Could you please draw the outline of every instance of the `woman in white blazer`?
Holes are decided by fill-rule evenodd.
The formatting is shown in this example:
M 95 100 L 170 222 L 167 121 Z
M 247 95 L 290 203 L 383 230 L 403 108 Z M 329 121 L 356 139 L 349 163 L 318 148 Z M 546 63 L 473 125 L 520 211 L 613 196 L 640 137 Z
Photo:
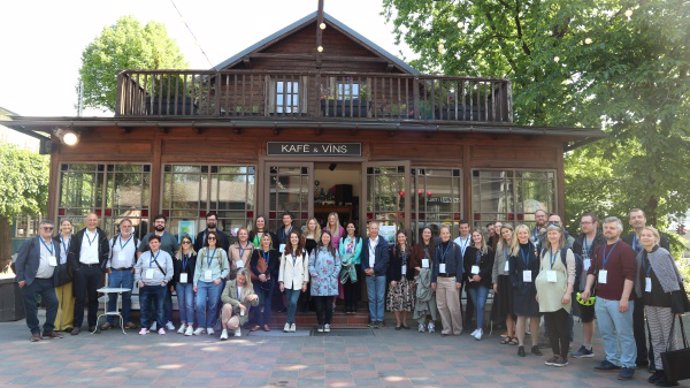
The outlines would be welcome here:
M 304 248 L 304 242 L 297 231 L 292 231 L 289 236 L 289 242 L 286 246 L 281 258 L 278 282 L 279 281 L 280 292 L 285 292 L 288 300 L 288 316 L 283 331 L 286 332 L 296 332 L 295 316 L 298 300 L 301 292 L 306 292 L 309 277 L 308 266 L 309 258 L 308 254 Z

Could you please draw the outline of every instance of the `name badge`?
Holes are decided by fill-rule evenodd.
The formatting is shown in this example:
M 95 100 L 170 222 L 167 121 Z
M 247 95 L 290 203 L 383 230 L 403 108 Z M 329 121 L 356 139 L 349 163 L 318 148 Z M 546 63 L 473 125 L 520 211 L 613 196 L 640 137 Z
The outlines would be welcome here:
M 279 247 L 279 252 L 283 253 L 285 250 L 285 248 L 286 244 L 280 244 Z
M 125 256 L 124 252 L 119 252 L 117 258 L 118 261 L 122 262 L 126 260 L 126 256 Z
M 646 277 L 645 280 L 645 292 L 650 293 L 652 292 L 652 282 L 651 277 Z
M 154 276 L 154 269 L 150 268 L 151 269 L 146 269 L 145 274 L 145 279 L 148 280 L 152 280 Z
M 584 271 L 588 271 L 591 266 L 591 259 L 585 259 L 583 262 L 583 267 Z
M 530 270 L 523 270 L 523 282 L 527 282 L 531 283 L 532 281 L 532 271 Z
M 407 267 L 408 266 L 404 265 L 401 268 L 401 273 L 402 275 L 406 275 L 407 271 Z
M 243 260 L 238 260 L 236 263 L 237 268 L 242 268 L 244 267 L 244 263 Z
M 48 256 L 48 265 L 52 267 L 58 266 L 57 265 L 57 261 L 55 256 L 51 255 L 52 256 Z
M 547 270 L 546 273 L 546 277 L 548 282 L 553 283 L 557 282 L 557 276 L 556 271 L 552 270 Z
M 212 281 L 212 270 L 205 270 L 204 275 L 204 280 L 208 282 Z
M 184 284 L 188 283 L 188 274 L 186 273 L 180 273 L 179 282 L 179 283 Z
M 445 275 L 446 271 L 446 264 L 444 263 L 439 263 L 439 273 L 444 273 Z
M 479 274 L 479 266 L 475 265 L 474 264 L 471 268 L 471 274 Z
M 430 259 L 422 259 L 422 268 L 429 268 L 430 265 L 429 260 Z
M 598 278 L 598 283 L 602 284 L 606 284 L 607 282 L 607 270 L 603 270 L 603 269 L 599 271 Z

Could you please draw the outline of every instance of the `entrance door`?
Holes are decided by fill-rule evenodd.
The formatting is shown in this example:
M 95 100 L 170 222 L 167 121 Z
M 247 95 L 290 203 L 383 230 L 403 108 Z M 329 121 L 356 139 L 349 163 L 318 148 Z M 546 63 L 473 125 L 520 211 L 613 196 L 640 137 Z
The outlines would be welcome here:
M 313 212 L 313 174 L 314 168 L 312 162 L 275 162 L 267 161 L 265 165 L 265 187 L 267 188 L 265 196 L 265 207 L 268 211 L 268 228 L 274 232 L 282 223 L 282 214 L 287 211 L 292 214 L 295 225 L 300 226 L 304 225 L 309 217 Z
M 397 230 L 402 229 L 409 230 L 410 224 L 411 203 L 410 199 L 410 161 L 394 161 L 392 162 L 366 162 L 362 164 L 362 182 L 363 202 L 360 207 L 361 219 L 365 224 L 370 221 L 377 221 L 380 225 L 395 226 Z

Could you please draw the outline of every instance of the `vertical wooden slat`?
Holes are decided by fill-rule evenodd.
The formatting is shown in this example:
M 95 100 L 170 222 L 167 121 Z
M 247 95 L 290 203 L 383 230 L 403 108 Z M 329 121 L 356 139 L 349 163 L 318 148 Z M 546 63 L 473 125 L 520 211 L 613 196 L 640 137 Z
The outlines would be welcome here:
M 350 88 L 349 92 L 350 98 L 350 118 L 354 118 L 354 105 L 353 86 L 353 77 L 351 76 L 349 77 L 348 77 L 350 82 L 349 84 Z
M 221 110 L 221 89 L 222 81 L 221 77 L 220 72 L 217 71 L 215 74 L 214 83 L 214 89 L 213 87 L 214 92 L 215 110 L 214 115 L 216 116 L 220 116 Z
M 409 119 L 410 106 L 409 90 L 410 92 L 410 79 L 409 77 L 405 77 L 405 113 L 404 118 Z
M 436 84 L 434 79 L 430 79 L 431 89 L 431 119 L 434 120 L 436 119 Z
M 388 83 L 388 99 L 389 103 L 388 112 L 388 117 L 393 117 L 392 113 L 393 113 L 392 109 L 393 99 L 393 79 L 390 77 L 384 77 L 387 79 Z
M 414 77 L 412 81 L 413 81 L 413 102 L 414 106 L 413 113 L 414 114 L 413 118 L 415 119 L 419 119 L 420 117 L 420 111 L 419 107 L 420 103 L 419 84 L 420 81 L 418 77 Z
M 182 97 L 183 101 L 182 106 L 182 115 L 187 115 L 191 113 L 187 111 L 187 95 L 188 91 L 187 80 L 187 73 L 185 72 L 186 73 L 182 73 Z M 193 101 L 190 97 L 191 104 L 190 102 L 190 108 L 193 112 Z
M 237 94 L 239 89 L 238 82 L 238 74 L 236 73 L 234 74 L 233 75 L 234 83 L 233 102 L 233 106 L 231 106 L 231 110 L 233 115 L 239 115 L 240 112 L 237 111 L 237 106 L 239 99 Z
M 402 116 L 402 109 L 401 94 L 401 90 L 400 77 L 396 77 L 397 79 L 397 94 L 398 114 L 398 118 L 399 120 Z
M 473 101 L 474 99 L 472 91 L 474 84 L 472 81 L 468 81 L 468 87 L 469 107 L 469 120 L 472 121 L 473 119 Z
M 158 78 L 157 82 L 158 94 L 158 115 L 162 115 L 163 113 L 163 82 L 162 77 L 159 73 L 154 75 L 154 80 L 156 79 L 155 77 L 158 76 L 162 78 Z

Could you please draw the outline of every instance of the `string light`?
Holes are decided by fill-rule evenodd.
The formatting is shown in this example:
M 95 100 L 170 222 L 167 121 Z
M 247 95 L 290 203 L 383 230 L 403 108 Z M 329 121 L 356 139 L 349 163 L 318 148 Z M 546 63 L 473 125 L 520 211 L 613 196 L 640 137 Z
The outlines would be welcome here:
M 318 46 L 317 49 L 318 52 L 320 53 L 324 51 L 324 50 L 323 46 Z
M 560 59 L 559 56 L 555 56 L 553 59 L 553 60 L 555 63 L 559 63 Z
M 326 25 L 323 21 L 322 23 L 320 23 L 319 27 L 321 30 L 325 30 L 326 29 Z

